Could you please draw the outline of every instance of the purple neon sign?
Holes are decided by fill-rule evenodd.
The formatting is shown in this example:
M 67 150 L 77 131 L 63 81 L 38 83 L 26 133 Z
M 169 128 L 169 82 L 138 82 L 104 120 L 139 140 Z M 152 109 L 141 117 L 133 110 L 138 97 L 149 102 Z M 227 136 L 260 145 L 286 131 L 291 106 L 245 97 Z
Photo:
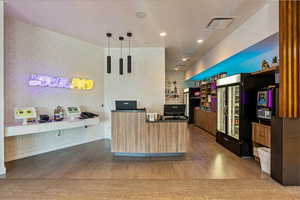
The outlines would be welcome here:
M 45 75 L 33 74 L 32 74 L 29 80 L 29 86 L 35 87 L 40 86 L 38 87 L 43 87 L 60 88 L 66 88 L 70 89 L 71 87 L 71 79 L 63 77 L 54 77 Z

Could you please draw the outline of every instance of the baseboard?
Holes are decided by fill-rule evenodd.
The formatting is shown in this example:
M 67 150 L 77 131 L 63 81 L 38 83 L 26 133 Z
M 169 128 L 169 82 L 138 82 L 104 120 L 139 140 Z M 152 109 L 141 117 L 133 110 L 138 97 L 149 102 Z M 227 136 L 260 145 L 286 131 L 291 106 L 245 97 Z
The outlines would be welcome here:
M 20 159 L 37 155 L 54 151 L 75 146 L 92 142 L 100 140 L 107 139 L 106 137 L 98 137 L 100 138 L 95 138 L 87 140 L 87 141 L 75 143 L 71 143 L 65 144 L 48 149 L 45 149 L 37 151 L 26 152 L 12 156 L 12 157 L 5 159 L 5 162 L 7 162 Z

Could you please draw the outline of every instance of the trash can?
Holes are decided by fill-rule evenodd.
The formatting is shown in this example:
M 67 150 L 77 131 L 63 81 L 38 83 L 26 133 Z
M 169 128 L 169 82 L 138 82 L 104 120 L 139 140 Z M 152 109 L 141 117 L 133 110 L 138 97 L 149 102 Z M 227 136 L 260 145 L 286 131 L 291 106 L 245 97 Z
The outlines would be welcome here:
M 258 153 L 260 161 L 261 169 L 264 172 L 268 174 L 270 174 L 271 170 L 271 149 L 269 148 L 264 147 L 260 147 L 259 149 L 258 147 Z

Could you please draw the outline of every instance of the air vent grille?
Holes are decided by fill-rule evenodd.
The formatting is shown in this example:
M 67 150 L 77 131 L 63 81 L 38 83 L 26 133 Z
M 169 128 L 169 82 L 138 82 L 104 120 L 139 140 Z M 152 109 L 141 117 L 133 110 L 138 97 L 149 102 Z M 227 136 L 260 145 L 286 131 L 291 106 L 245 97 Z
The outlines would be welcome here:
M 218 17 L 214 18 L 208 23 L 207 28 L 209 29 L 216 30 L 221 29 L 225 29 L 229 27 L 233 22 L 234 18 L 232 17 Z

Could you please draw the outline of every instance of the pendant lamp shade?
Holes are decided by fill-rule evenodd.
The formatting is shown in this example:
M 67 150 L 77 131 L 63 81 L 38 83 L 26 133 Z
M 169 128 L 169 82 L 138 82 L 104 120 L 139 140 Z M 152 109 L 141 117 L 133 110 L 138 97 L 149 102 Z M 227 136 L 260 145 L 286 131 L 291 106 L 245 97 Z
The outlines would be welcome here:
M 120 75 L 123 75 L 124 71 L 123 73 L 123 58 L 120 58 L 119 61 L 119 71 Z
M 111 56 L 107 56 L 107 73 L 110 74 L 111 72 Z
M 107 33 L 106 36 L 108 39 L 108 49 L 107 64 L 107 73 L 110 74 L 111 72 L 111 59 L 110 44 L 110 39 L 112 36 L 112 34 L 111 33 Z
M 129 49 L 129 55 L 127 57 L 127 72 L 130 73 L 132 72 L 132 64 L 131 49 L 131 41 L 132 33 L 128 32 L 127 35 L 129 43 L 128 47 Z
M 127 69 L 128 73 L 131 73 L 132 71 L 132 62 L 131 64 L 132 60 L 132 59 L 130 55 L 128 56 L 127 57 Z
M 121 43 L 120 53 L 119 66 L 119 74 L 122 75 L 123 75 L 124 71 L 123 73 L 123 60 L 122 55 L 123 57 L 122 53 L 123 47 L 122 48 L 122 43 L 124 39 L 125 38 L 120 36 L 119 39 Z

